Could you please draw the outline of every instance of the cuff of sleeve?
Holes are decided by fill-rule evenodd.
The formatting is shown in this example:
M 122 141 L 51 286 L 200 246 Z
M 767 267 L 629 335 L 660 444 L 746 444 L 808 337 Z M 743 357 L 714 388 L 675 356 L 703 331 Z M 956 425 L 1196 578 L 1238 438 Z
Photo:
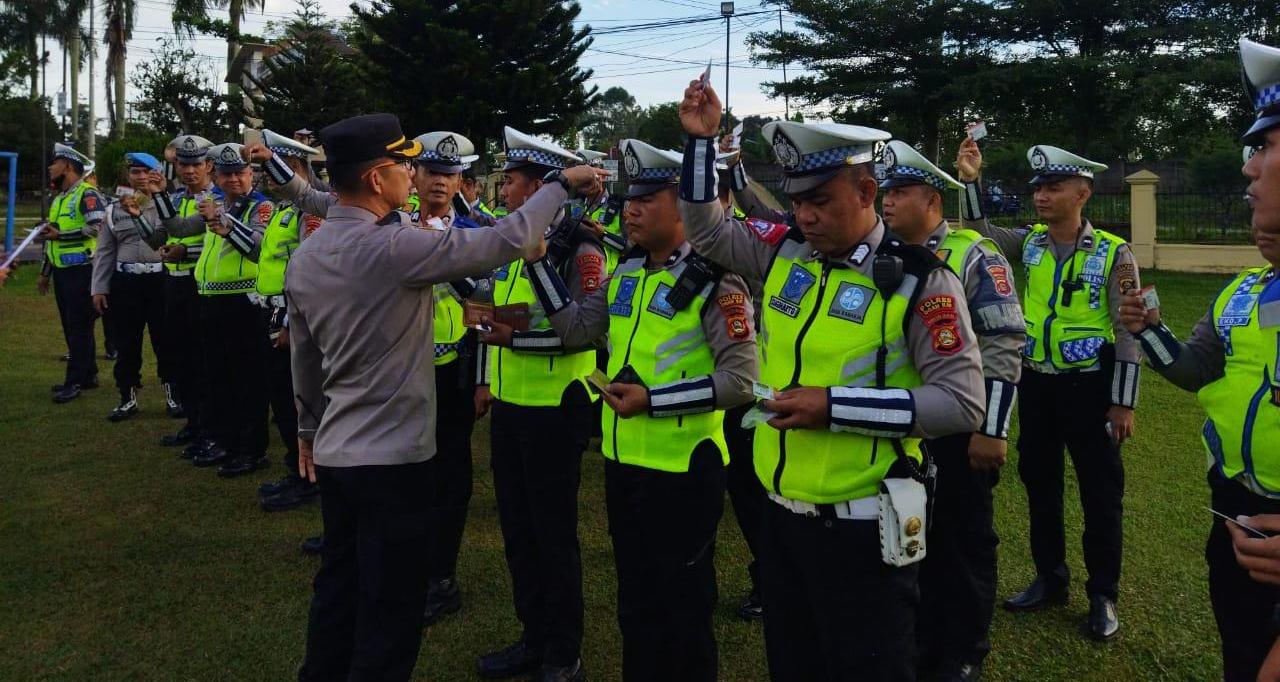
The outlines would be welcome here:
M 313 442 L 316 434 L 316 429 L 312 428 L 299 428 L 297 436 L 301 439 L 308 442 Z
M 828 388 L 829 418 L 831 432 L 854 432 L 872 436 L 891 438 L 903 438 L 911 433 L 915 422 L 915 409 L 914 398 L 908 390 L 895 388 L 881 389 L 837 386 Z
M 707 203 L 717 199 L 717 173 L 715 169 L 716 153 L 716 140 L 712 137 L 700 137 L 690 136 L 686 143 L 679 186 L 680 198 L 691 203 Z
M 703 376 L 649 388 L 649 416 L 656 418 L 670 417 L 709 412 L 715 410 L 715 393 L 714 382 L 710 376 Z
M 563 343 L 553 328 L 543 330 L 519 331 L 512 331 L 511 346 L 512 350 L 529 353 L 552 354 L 560 354 L 563 350 Z
M 229 224 L 230 230 L 226 238 L 235 248 L 243 254 L 247 255 L 251 254 L 254 246 L 253 231 L 246 225 L 230 214 L 224 214 L 223 219 Z
M 149 240 L 153 239 L 156 233 L 156 227 L 144 216 L 140 216 L 134 219 L 139 231 L 145 240 Z
M 1135 408 L 1138 397 L 1139 367 L 1138 363 L 1117 360 L 1114 367 L 1111 400 L 1112 404 L 1130 408 Z
M 986 413 L 980 432 L 986 436 L 999 439 L 1007 439 L 1008 429 L 1017 390 L 1016 384 L 998 379 L 985 378 L 987 400 Z
M 740 162 L 733 165 L 730 170 L 730 187 L 733 192 L 742 192 L 748 187 L 748 178 L 745 172 L 744 164 Z
M 529 266 L 529 280 L 547 316 L 551 316 L 567 307 L 572 300 L 569 291 L 560 276 L 552 266 L 547 258 L 543 257 Z M 513 345 L 516 340 L 513 334 Z
M 961 211 L 963 220 L 974 221 L 981 220 L 984 216 L 982 208 L 980 187 L 977 181 L 971 182 L 964 182 L 964 187 L 961 193 Z
M 295 175 L 291 168 L 286 164 L 280 155 L 273 154 L 266 165 L 266 171 L 272 181 L 278 185 L 284 185 L 291 181 Z
M 160 192 L 157 196 L 155 202 L 157 213 L 162 220 L 168 220 L 174 218 L 177 212 L 173 205 L 170 197 L 167 192 Z
M 1134 336 L 1139 343 L 1146 357 L 1153 367 L 1160 369 L 1167 368 L 1176 362 L 1180 353 L 1181 346 L 1176 336 L 1162 322 L 1160 324 L 1153 326 L 1148 326 Z

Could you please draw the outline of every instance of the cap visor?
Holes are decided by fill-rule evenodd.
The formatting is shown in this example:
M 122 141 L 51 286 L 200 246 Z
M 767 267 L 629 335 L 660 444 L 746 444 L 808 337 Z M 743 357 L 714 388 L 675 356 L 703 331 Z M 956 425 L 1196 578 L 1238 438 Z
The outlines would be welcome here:
M 468 167 L 464 164 L 452 164 L 440 163 L 432 161 L 420 161 L 417 162 L 419 167 L 428 169 L 429 171 L 440 174 L 456 174 L 461 173 Z
M 814 173 L 801 176 L 784 176 L 780 186 L 782 193 L 790 195 L 801 194 L 812 190 L 824 184 L 838 174 L 843 167 L 827 169 Z
M 676 182 L 667 182 L 648 183 L 638 183 L 634 182 L 628 185 L 626 197 L 631 198 L 650 195 L 664 189 L 678 186 Z
M 1250 145 L 1257 146 L 1261 144 L 1265 133 L 1275 127 L 1280 127 L 1280 112 L 1271 115 L 1261 116 L 1255 120 L 1255 121 L 1242 137 L 1242 142 Z

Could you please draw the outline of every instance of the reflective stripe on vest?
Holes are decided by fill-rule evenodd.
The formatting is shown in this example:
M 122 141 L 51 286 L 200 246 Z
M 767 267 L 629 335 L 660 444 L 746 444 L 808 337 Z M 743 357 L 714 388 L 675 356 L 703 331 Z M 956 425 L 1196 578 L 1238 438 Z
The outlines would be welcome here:
M 452 287 L 447 284 L 436 284 L 433 288 L 434 305 L 433 316 L 433 340 L 436 351 L 434 361 L 435 366 L 443 365 L 458 359 L 458 345 L 466 333 L 466 328 L 463 321 L 463 306 L 456 296 Z
M 248 259 L 227 240 L 207 229 L 203 235 L 202 248 L 195 272 L 198 292 L 203 295 L 215 295 L 249 293 L 256 291 L 257 265 Z M 245 225 L 250 225 L 260 200 L 249 200 L 246 208 L 238 217 Z
M 275 213 L 266 229 L 261 243 L 259 255 L 256 288 L 257 292 L 266 296 L 276 296 L 284 293 L 286 267 L 293 253 L 300 243 L 301 212 L 291 206 Z
M 585 378 L 595 367 L 595 350 L 587 350 L 560 355 L 521 353 L 509 348 L 493 346 L 489 349 L 490 390 L 494 398 L 517 405 L 528 406 L 560 406 L 563 393 L 570 384 L 577 382 L 586 387 Z M 499 269 L 494 276 L 494 301 L 496 305 L 526 303 L 530 306 L 530 330 L 543 330 L 552 328 L 526 276 L 523 260 L 518 260 Z
M 1106 288 L 1119 246 L 1126 243 L 1116 235 L 1094 228 L 1094 249 L 1077 248 L 1073 257 L 1057 262 L 1046 225 L 1034 225 L 1023 243 L 1022 261 L 1025 268 L 1023 305 L 1026 322 L 1026 339 L 1022 355 L 1031 361 L 1050 364 L 1059 369 L 1087 368 L 1097 364 L 1102 347 L 1114 343 L 1114 332 L 1107 304 Z M 1074 272 L 1074 280 L 1083 286 L 1071 294 L 1070 305 L 1065 305 L 1063 285 Z
M 198 234 L 186 237 L 169 237 L 165 240 L 167 245 L 180 244 L 187 248 L 186 257 L 178 263 L 165 262 L 165 267 L 169 270 L 185 271 L 194 269 L 199 259 L 200 254 L 203 249 L 204 234 Z M 217 197 L 221 195 L 213 188 L 198 193 L 193 197 L 184 191 L 176 209 L 178 218 L 187 218 L 197 214 L 199 202 L 208 197 Z
M 1280 287 L 1275 275 L 1268 276 L 1269 267 L 1245 270 L 1217 296 L 1212 309 L 1215 326 L 1224 346 L 1225 360 L 1224 376 L 1199 389 L 1196 396 L 1208 415 L 1202 430 L 1202 441 L 1223 475 L 1232 479 L 1244 476 L 1259 493 L 1280 497 L 1280 405 L 1280 378 L 1278 374 L 1280 325 L 1261 328 L 1259 318 L 1259 300 L 1264 289 Z
M 643 258 L 633 258 L 622 264 L 609 284 L 608 299 L 610 349 L 608 375 L 615 376 L 628 364 L 634 369 L 646 386 L 656 386 L 685 379 L 710 375 L 715 371 L 715 361 L 702 328 L 702 312 L 716 283 L 711 281 L 684 310 L 676 311 L 666 303 L 666 296 L 685 267 L 683 262 L 668 270 L 646 271 Z M 692 451 L 703 441 L 710 440 L 716 444 L 727 464 L 728 452 L 723 435 L 723 410 L 674 417 L 652 418 L 645 412 L 623 420 L 607 404 L 602 413 L 602 454 L 618 462 L 666 472 L 687 472 Z
M 58 195 L 50 206 L 48 217 L 49 222 L 56 225 L 59 233 L 83 231 L 87 224 L 81 205 L 84 194 L 92 187 L 81 180 L 69 190 Z M 88 236 L 75 239 L 45 241 L 45 248 L 49 263 L 56 268 L 66 268 L 90 263 L 96 246 L 96 239 Z
M 886 362 L 886 387 L 911 388 L 921 385 L 921 379 L 909 356 L 902 326 L 918 279 L 910 274 L 886 304 L 870 278 L 851 268 L 831 266 L 820 260 L 810 260 L 811 247 L 786 239 L 771 266 L 764 285 L 759 349 L 761 382 L 777 389 L 799 386 L 824 387 L 837 385 L 875 387 L 876 353 L 881 344 L 881 318 L 888 350 Z M 780 431 L 762 423 L 755 430 L 754 449 L 756 473 L 766 490 L 790 499 L 820 504 L 838 502 L 875 495 L 895 457 L 892 440 L 853 433 L 803 429 Z M 910 438 L 901 441 L 908 456 L 920 461 L 919 439 Z

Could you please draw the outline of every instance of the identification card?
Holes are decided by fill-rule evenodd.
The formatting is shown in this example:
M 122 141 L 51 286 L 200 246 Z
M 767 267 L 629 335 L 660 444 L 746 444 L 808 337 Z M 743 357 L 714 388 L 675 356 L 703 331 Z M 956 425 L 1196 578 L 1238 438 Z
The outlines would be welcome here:
M 586 378 L 587 382 L 598 392 L 603 394 L 607 392 L 607 386 L 610 382 L 606 374 L 597 367 Z
M 968 136 L 975 141 L 977 141 L 987 136 L 987 129 L 984 121 L 977 121 L 969 124 L 966 128 Z
M 700 77 L 699 82 L 700 87 L 705 87 L 709 84 L 711 72 L 711 60 L 709 60 L 707 66 L 705 70 Z
M 1204 508 L 1213 514 L 1223 519 L 1227 522 L 1235 525 L 1243 529 L 1260 538 L 1267 538 L 1271 536 L 1267 533 L 1240 522 L 1236 519 L 1216 510 L 1206 506 Z
M 775 412 L 769 411 L 761 405 L 757 404 L 745 413 L 742 418 L 740 424 L 743 429 L 755 429 L 760 423 L 765 423 L 779 415 Z
M 775 400 L 775 392 L 773 388 L 767 385 L 762 384 L 758 382 L 753 382 L 752 389 L 752 393 L 757 399 L 764 400 Z
M 1148 285 L 1141 290 L 1140 294 L 1142 297 L 1144 308 L 1148 310 L 1160 308 L 1160 302 L 1154 285 Z

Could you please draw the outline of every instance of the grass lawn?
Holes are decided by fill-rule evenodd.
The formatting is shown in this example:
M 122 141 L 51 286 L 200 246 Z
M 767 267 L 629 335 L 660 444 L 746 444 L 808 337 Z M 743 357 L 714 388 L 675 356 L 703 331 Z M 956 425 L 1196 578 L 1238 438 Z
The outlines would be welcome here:
M 145 366 L 142 416 L 119 425 L 104 420 L 115 402 L 109 363 L 101 363 L 103 387 L 64 407 L 50 402 L 49 385 L 61 381 L 63 344 L 53 299 L 36 296 L 36 267 L 24 267 L 0 293 L 0 591 L 0 680 L 280 680 L 293 678 L 302 656 L 310 585 L 318 561 L 299 554 L 298 542 L 321 527 L 318 507 L 268 516 L 255 505 L 255 487 L 266 475 L 228 481 L 179 459 L 175 450 L 159 448 L 157 438 L 178 425 L 165 416 L 150 357 Z M 1080 635 L 1087 608 L 1079 543 L 1080 513 L 1072 475 L 1067 480 L 1068 557 L 1076 580 L 1069 606 L 1030 616 L 997 612 L 986 680 L 1208 680 L 1221 676 L 1202 553 L 1210 521 L 1203 452 L 1197 434 L 1203 415 L 1190 394 L 1179 392 L 1147 370 L 1143 380 L 1136 439 L 1125 447 L 1127 484 L 1121 637 L 1108 645 L 1093 644 Z M 488 464 L 487 422 L 475 432 L 475 493 L 460 564 L 464 611 L 426 632 L 415 678 L 423 680 L 473 680 L 474 656 L 517 637 Z M 619 678 L 620 644 L 614 613 L 615 576 L 605 522 L 601 457 L 587 453 L 580 502 L 586 601 L 585 666 L 595 681 Z M 747 589 L 746 548 L 727 508 L 717 555 L 721 597 L 716 620 L 724 680 L 766 680 L 761 625 L 737 621 L 732 612 Z M 1001 542 L 1000 596 L 1022 589 L 1033 573 L 1026 542 L 1025 495 L 1016 474 L 1017 453 L 1013 452 L 995 501 Z M 1143 279 L 1158 284 L 1169 324 L 1183 337 L 1227 278 L 1152 272 Z

